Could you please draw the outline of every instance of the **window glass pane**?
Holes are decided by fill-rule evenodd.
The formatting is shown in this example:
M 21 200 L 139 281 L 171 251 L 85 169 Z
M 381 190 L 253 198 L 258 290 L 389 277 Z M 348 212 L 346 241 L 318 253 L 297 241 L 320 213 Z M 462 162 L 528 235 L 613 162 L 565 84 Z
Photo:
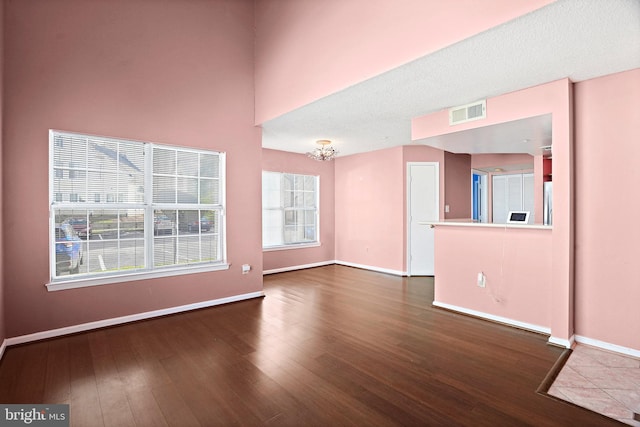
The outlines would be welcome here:
M 154 267 L 160 267 L 173 265 L 177 264 L 177 236 L 163 236 L 154 238 Z
M 279 210 L 265 210 L 263 213 L 263 246 L 274 246 L 283 244 L 283 211 Z
M 198 233 L 200 226 L 200 219 L 198 210 L 179 210 L 178 213 L 178 230 L 179 234 L 185 234 Z
M 202 252 L 202 256 L 201 261 L 205 262 L 208 261 L 217 261 L 219 258 L 219 236 L 214 234 L 210 234 L 206 235 L 203 235 L 201 239 Z
M 200 154 L 200 177 L 219 178 L 219 156 L 211 154 Z
M 89 149 L 91 154 L 89 158 L 88 168 L 101 171 L 109 171 L 116 172 L 118 164 L 117 160 L 118 156 L 118 145 L 115 141 L 111 142 L 100 140 L 89 140 Z
M 200 203 L 205 204 L 220 204 L 219 189 L 219 179 L 212 179 L 200 178 Z
M 284 174 L 283 176 L 282 183 L 284 192 L 288 191 L 292 191 L 294 188 L 294 179 L 295 179 L 294 175 L 288 174 Z
M 283 194 L 283 208 L 287 208 L 295 206 L 295 193 L 292 191 L 284 191 Z
M 174 177 L 154 176 L 153 183 L 153 202 L 158 203 L 176 203 L 176 178 Z
M 315 191 L 315 187 L 316 177 L 314 176 L 304 176 L 304 190 L 307 191 Z
M 178 169 L 177 175 L 185 176 L 198 177 L 198 153 L 192 152 L 188 152 L 178 151 L 178 161 L 177 165 Z
M 169 174 L 173 175 L 176 171 L 176 154 L 175 150 L 170 149 L 154 148 L 153 153 L 153 174 Z
M 127 210 L 121 211 L 120 218 L 119 237 L 121 240 L 134 239 L 144 239 L 144 210 L 132 210 Z
M 315 193 L 311 192 L 306 192 L 303 194 L 304 200 L 304 207 L 315 207 L 316 198 Z
M 176 233 L 176 211 L 170 210 L 154 210 L 154 235 L 172 235 Z
M 194 204 L 198 203 L 198 178 L 188 178 L 178 177 L 177 180 L 178 185 L 177 198 L 178 203 L 187 203 Z

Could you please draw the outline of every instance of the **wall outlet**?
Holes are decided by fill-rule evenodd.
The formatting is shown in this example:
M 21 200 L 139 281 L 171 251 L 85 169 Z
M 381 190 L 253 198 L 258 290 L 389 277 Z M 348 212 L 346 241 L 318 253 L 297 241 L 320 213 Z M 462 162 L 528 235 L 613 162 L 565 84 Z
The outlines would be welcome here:
M 248 264 L 243 264 L 242 267 L 242 274 L 246 274 L 251 270 L 251 266 Z
M 447 203 L 445 206 L 445 212 L 448 213 L 450 212 L 450 207 Z
M 486 284 L 486 276 L 481 272 L 479 272 L 477 278 L 477 286 L 483 288 L 485 288 Z

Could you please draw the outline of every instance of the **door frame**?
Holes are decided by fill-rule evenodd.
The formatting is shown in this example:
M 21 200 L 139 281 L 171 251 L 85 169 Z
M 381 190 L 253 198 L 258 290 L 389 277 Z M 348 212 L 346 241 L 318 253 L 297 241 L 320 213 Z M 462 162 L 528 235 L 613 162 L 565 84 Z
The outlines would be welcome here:
M 472 169 L 471 180 L 471 218 L 473 218 L 473 211 L 475 203 L 474 196 L 474 187 L 473 176 L 477 174 L 480 178 L 480 184 L 482 189 L 480 193 L 480 210 L 482 211 L 480 223 L 489 223 L 489 207 L 488 200 L 489 188 L 489 184 L 488 173 L 480 170 Z
M 407 276 L 411 276 L 411 241 L 412 243 L 411 229 L 411 166 L 418 165 L 431 165 L 435 167 L 435 185 L 436 189 L 435 193 L 435 200 L 437 216 L 436 221 L 440 221 L 440 169 L 439 167 L 440 163 L 436 161 L 422 162 L 410 161 L 406 163 L 406 173 L 405 180 L 406 186 L 405 194 L 406 208 L 406 266 Z

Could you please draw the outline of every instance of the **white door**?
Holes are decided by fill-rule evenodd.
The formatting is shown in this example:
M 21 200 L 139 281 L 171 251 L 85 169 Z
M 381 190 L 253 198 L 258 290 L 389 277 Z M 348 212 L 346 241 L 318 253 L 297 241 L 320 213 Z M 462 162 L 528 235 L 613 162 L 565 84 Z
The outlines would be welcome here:
M 437 222 L 439 218 L 439 166 L 437 162 L 408 162 L 407 167 L 407 184 L 408 222 L 409 226 L 408 233 L 408 274 L 433 276 L 434 272 L 434 229 L 429 226 L 419 223 L 430 222 Z

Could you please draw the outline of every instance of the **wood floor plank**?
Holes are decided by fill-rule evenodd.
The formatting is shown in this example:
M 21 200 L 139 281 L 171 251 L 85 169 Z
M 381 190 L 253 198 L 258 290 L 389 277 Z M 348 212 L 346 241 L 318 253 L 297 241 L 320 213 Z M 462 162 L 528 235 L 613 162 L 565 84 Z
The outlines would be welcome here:
M 69 403 L 71 426 L 327 426 L 331 425 L 358 426 L 442 425 L 449 426 L 615 426 L 619 422 L 535 392 L 563 350 L 547 345 L 547 337 L 433 307 L 433 279 L 422 277 L 401 277 L 341 266 L 329 266 L 264 276 L 264 298 L 234 303 L 8 348 L 0 364 L 0 403 L 43 403 Z

